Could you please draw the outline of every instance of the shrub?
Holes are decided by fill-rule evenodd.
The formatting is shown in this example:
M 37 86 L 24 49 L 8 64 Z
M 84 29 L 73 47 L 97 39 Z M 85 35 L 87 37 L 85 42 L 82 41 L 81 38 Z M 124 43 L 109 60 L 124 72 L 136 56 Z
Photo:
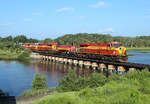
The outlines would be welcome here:
M 145 78 L 149 78 L 150 74 L 149 70 L 148 69 L 144 69 L 141 71 L 138 70 L 130 72 L 126 74 L 125 75 L 126 78 L 129 79 L 135 79 L 139 80 L 139 81 L 144 79 Z
M 93 88 L 91 87 L 96 87 L 105 85 L 106 82 L 107 84 L 108 80 L 106 77 L 107 76 L 102 75 L 104 74 L 98 73 L 92 73 L 88 78 L 88 82 L 87 82 L 89 86 L 89 87 Z
M 41 75 L 42 74 L 37 73 L 36 74 L 33 80 L 32 81 L 32 89 L 35 90 L 47 88 L 47 82 L 46 77 Z
M 107 79 L 103 74 L 98 73 L 94 73 L 88 76 L 79 76 L 81 75 L 77 76 L 76 74 L 73 70 L 69 69 L 71 70 L 68 70 L 68 74 L 65 76 L 64 77 L 64 78 L 59 81 L 59 84 L 57 88 L 58 91 L 79 91 L 79 90 L 84 88 L 87 87 L 91 87 L 91 88 L 95 87 L 102 86 L 109 81 Z
M 63 79 L 59 80 L 59 86 L 56 88 L 60 91 L 73 91 L 77 90 L 76 84 L 77 82 L 77 76 L 75 72 L 73 70 L 69 69 L 67 74 L 66 77 L 65 75 Z
M 147 78 L 140 81 L 140 89 L 139 89 L 142 93 L 146 94 L 150 94 L 150 78 Z

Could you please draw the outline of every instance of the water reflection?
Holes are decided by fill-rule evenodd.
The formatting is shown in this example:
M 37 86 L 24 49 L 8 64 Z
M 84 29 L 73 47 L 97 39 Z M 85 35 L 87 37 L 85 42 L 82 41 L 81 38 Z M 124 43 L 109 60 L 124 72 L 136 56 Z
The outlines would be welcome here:
M 50 76 L 55 79 L 57 76 L 58 78 L 58 73 L 63 73 L 63 76 L 66 74 L 69 69 L 73 69 L 78 75 L 81 74 L 88 74 L 92 72 L 92 70 L 83 68 L 76 66 L 72 65 L 68 65 L 60 63 L 45 61 L 40 61 L 38 62 L 30 64 L 32 65 L 30 66 L 36 70 L 36 72 L 50 72 Z
M 68 65 L 59 63 L 44 61 L 36 60 L 32 60 L 30 61 L 0 61 L 0 72 L 1 70 L 0 77 L 0 89 L 2 89 L 6 92 L 8 92 L 13 96 L 17 96 L 21 95 L 21 94 L 24 90 L 31 89 L 31 83 L 33 79 L 35 74 L 38 72 L 46 76 L 48 81 L 48 86 L 52 86 L 50 87 L 57 86 L 58 84 L 58 80 L 59 80 L 67 73 L 68 69 L 73 69 L 78 75 L 80 74 L 91 73 L 91 70 L 73 66 L 74 65 Z

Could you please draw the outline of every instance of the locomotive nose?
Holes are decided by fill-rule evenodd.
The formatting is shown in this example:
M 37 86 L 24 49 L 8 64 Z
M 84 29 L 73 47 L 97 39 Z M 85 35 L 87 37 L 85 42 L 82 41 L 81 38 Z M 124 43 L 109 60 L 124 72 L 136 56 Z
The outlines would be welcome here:
M 123 47 L 118 48 L 120 49 L 121 53 L 122 56 L 126 56 L 126 49 L 127 48 Z

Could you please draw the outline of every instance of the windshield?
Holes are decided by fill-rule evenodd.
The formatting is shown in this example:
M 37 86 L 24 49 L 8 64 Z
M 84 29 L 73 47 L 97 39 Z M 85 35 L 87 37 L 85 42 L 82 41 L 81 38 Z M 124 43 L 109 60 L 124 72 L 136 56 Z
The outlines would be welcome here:
M 121 44 L 113 44 L 114 47 L 117 48 L 123 45 Z

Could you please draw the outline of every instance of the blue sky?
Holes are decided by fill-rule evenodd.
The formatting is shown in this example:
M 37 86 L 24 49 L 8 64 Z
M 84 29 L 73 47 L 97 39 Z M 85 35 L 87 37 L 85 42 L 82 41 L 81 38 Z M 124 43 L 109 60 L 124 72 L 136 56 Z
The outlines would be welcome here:
M 84 32 L 91 33 L 108 33 L 114 36 L 131 36 L 150 35 L 150 0 L 0 0 L 0 36 L 4 37 L 10 35 L 16 36 L 17 35 L 23 34 L 29 37 L 43 39 L 47 37 L 51 38 L 55 38 L 64 34 Z

